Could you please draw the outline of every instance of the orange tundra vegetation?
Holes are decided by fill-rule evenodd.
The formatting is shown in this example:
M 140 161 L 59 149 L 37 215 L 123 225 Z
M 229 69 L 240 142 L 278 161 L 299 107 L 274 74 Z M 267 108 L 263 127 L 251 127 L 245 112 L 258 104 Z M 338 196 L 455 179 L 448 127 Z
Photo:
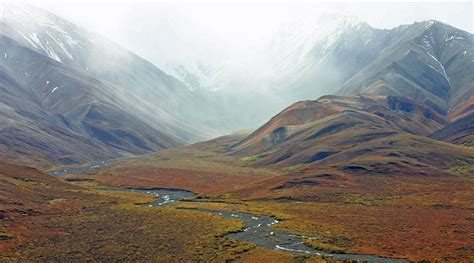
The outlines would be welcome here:
M 318 166 L 310 164 L 301 164 L 279 168 L 254 165 L 262 157 L 256 156 L 240 157 L 226 154 L 236 142 L 241 140 L 243 136 L 233 135 L 176 149 L 161 151 L 154 156 L 121 162 L 112 166 L 82 174 L 72 175 L 68 177 L 95 180 L 102 185 L 183 188 L 197 192 L 201 196 L 191 202 L 181 202 L 180 207 L 205 207 L 273 215 L 284 221 L 274 227 L 296 233 L 318 238 L 306 244 L 329 251 L 340 251 L 403 258 L 416 261 L 422 260 L 470 262 L 474 257 L 473 243 L 474 223 L 474 182 L 470 171 L 473 167 L 464 165 L 463 173 L 453 172 L 450 165 L 442 167 L 425 167 L 425 174 L 410 174 L 412 163 L 406 167 L 387 164 L 392 170 L 388 173 L 381 173 L 375 167 L 367 166 L 363 169 L 353 169 L 349 166 Z M 466 147 L 458 147 L 465 152 L 473 152 Z M 444 148 L 449 145 L 440 143 Z
M 237 231 L 243 227 L 241 222 L 201 212 L 176 209 L 172 207 L 150 208 L 141 204 L 153 201 L 153 197 L 142 194 L 118 191 L 107 191 L 103 188 L 94 190 L 92 185 L 73 185 L 43 173 L 38 170 L 0 161 L 0 261 L 18 260 L 23 261 L 162 261 L 215 261 L 220 262 L 237 260 L 242 256 L 253 258 L 254 253 L 246 252 L 255 249 L 253 245 L 224 238 L 225 233 Z M 272 257 L 280 253 L 269 250 L 266 254 Z M 295 261 L 294 256 L 284 255 L 288 260 Z

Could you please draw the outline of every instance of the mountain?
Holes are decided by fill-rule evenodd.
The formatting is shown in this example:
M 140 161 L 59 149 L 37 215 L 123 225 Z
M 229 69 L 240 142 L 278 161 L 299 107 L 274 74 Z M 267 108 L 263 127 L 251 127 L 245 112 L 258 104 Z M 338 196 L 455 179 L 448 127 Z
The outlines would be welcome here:
M 404 25 L 388 30 L 375 28 L 355 18 L 342 16 L 337 14 L 324 14 L 318 17 L 304 18 L 294 21 L 285 21 L 272 33 L 270 38 L 262 40 L 244 54 L 232 50 L 219 62 L 210 65 L 202 62 L 203 58 L 184 62 L 175 66 L 176 71 L 169 71 L 190 86 L 213 90 L 212 94 L 222 106 L 226 115 L 236 120 L 242 125 L 233 129 L 239 129 L 260 126 L 286 106 L 300 100 L 315 99 L 325 94 L 350 95 L 365 93 L 385 95 L 406 96 L 436 108 L 440 113 L 445 112 L 472 95 L 473 57 L 473 35 L 438 21 L 433 20 Z M 238 113 L 234 112 L 235 107 L 241 109 Z M 255 96 L 260 99 L 256 104 Z
M 389 129 L 424 136 L 429 135 L 472 112 L 473 60 L 473 35 L 437 21 L 428 21 L 405 25 L 389 30 L 379 30 L 353 18 L 330 15 L 283 25 L 275 31 L 269 41 L 258 43 L 248 54 L 225 58 L 221 62 L 210 64 L 203 59 L 184 65 L 176 65 L 174 75 L 180 77 L 181 81 L 165 73 L 144 59 L 108 40 L 38 8 L 20 4 L 3 4 L 1 10 L 0 35 L 3 54 L 0 58 L 2 105 L 2 155 L 20 158 L 24 153 L 35 159 L 66 163 L 141 154 L 200 140 L 239 129 L 259 126 L 285 106 L 299 100 L 316 98 L 322 95 L 336 93 L 346 97 L 336 101 L 353 100 L 347 97 L 367 94 L 352 102 L 360 105 L 354 110 L 374 114 L 391 122 Z M 338 105 L 353 111 L 353 105 Z M 383 108 L 382 112 L 374 112 L 372 108 Z M 401 117 L 405 122 L 394 120 Z
M 255 165 L 291 166 L 302 163 L 316 165 L 347 165 L 363 159 L 365 164 L 370 164 L 370 158 L 402 166 L 411 166 L 412 171 L 418 171 L 416 163 L 447 168 L 448 163 L 457 161 L 473 164 L 468 149 L 461 150 L 451 145 L 441 145 L 433 139 L 471 146 L 472 134 L 472 97 L 474 90 L 473 35 L 437 21 L 427 21 L 403 26 L 390 30 L 380 30 L 361 24 L 343 33 L 324 55 L 323 66 L 327 61 L 339 67 L 339 78 L 331 84 L 341 83 L 338 93 L 345 96 L 324 96 L 315 101 L 302 101 L 288 107 L 235 146 L 231 153 L 240 156 L 255 156 Z M 312 66 L 314 87 L 325 82 L 321 69 Z M 301 90 L 297 84 L 294 89 Z
M 474 114 L 470 114 L 451 123 L 450 123 L 441 129 L 435 132 L 429 136 L 431 138 L 448 142 L 456 144 L 459 144 L 467 146 L 474 146 Z
M 2 52 L 0 64 L 1 119 L 2 155 L 22 159 L 26 156 L 39 162 L 49 161 L 63 164 L 146 153 L 210 137 L 218 133 L 205 124 L 209 117 L 206 110 L 211 108 L 212 103 L 186 88 L 181 82 L 163 72 L 145 60 L 108 40 L 80 28 L 56 16 L 34 7 L 20 4 L 5 4 L 1 6 L 0 35 L 0 45 Z
M 463 102 L 453 107 L 449 110 L 448 114 L 450 121 L 455 121 L 466 116 L 474 114 L 474 96 L 471 96 Z
M 207 94 L 214 99 L 218 104 L 223 116 L 237 121 L 228 124 L 228 133 L 236 130 L 251 128 L 261 125 L 270 117 L 289 104 L 302 99 L 315 98 L 324 94 L 333 93 L 332 87 L 342 84 L 339 69 L 329 57 L 335 45 L 343 42 L 344 35 L 355 30 L 359 30 L 354 35 L 360 34 L 367 25 L 352 17 L 348 17 L 332 14 L 326 14 L 321 16 L 285 21 L 271 32 L 269 37 L 263 37 L 255 43 L 241 43 L 242 47 L 231 45 L 227 51 L 226 47 L 204 52 L 190 52 L 189 57 L 193 59 L 178 62 L 174 61 L 168 66 L 170 74 L 180 79 L 190 88 L 211 91 Z M 196 53 L 203 56 L 196 58 Z M 314 79 L 318 80 L 316 86 Z
M 302 101 L 292 105 L 274 117 L 263 126 L 235 145 L 230 153 L 239 156 L 254 156 L 253 166 L 270 165 L 280 167 L 289 167 L 300 164 L 306 164 L 312 166 L 334 166 L 346 170 L 380 173 L 404 171 L 410 174 L 443 174 L 442 170 L 458 162 L 474 164 L 473 149 L 439 142 L 425 137 L 448 124 L 446 117 L 427 107 L 409 99 L 401 97 L 370 95 L 359 95 L 354 97 L 324 96 L 315 101 Z
M 474 38 L 472 34 L 458 29 L 437 21 L 426 21 L 407 26 L 402 26 L 390 31 L 392 41 L 390 41 L 388 46 L 379 51 L 375 59 L 369 64 L 346 81 L 338 94 L 351 95 L 361 93 L 367 93 L 385 95 L 407 96 L 437 109 L 438 113 L 445 112 L 474 95 L 474 68 L 473 64 L 474 44 Z

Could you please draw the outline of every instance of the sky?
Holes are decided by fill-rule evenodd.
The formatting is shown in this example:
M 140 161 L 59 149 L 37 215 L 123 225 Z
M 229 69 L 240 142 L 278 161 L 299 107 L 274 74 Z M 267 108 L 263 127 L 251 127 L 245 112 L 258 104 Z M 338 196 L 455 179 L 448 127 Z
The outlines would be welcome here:
M 442 21 L 467 31 L 474 32 L 473 25 L 473 6 L 472 1 L 374 1 L 370 2 L 352 1 L 348 2 L 338 1 L 325 2 L 319 1 L 268 1 L 262 0 L 246 1 L 144 1 L 133 2 L 121 0 L 75 1 L 50 1 L 32 0 L 31 3 L 60 15 L 91 30 L 95 31 L 112 39 L 140 53 L 147 53 L 148 47 L 139 48 L 133 37 L 139 34 L 143 34 L 156 36 L 161 33 L 160 41 L 172 40 L 177 41 L 183 41 L 183 45 L 207 45 L 218 42 L 224 45 L 231 45 L 238 40 L 240 46 L 250 45 L 266 37 L 284 21 L 296 18 L 315 16 L 323 12 L 335 12 L 350 16 L 354 16 L 378 28 L 392 28 L 402 24 L 410 24 L 416 21 L 434 19 Z
M 252 127 L 263 122 L 294 101 L 311 98 L 335 92 L 336 87 L 325 84 L 337 78 L 338 67 L 327 67 L 323 75 L 328 79 L 308 84 L 301 92 L 293 94 L 283 89 L 297 77 L 300 69 L 306 66 L 302 49 L 314 47 L 314 40 L 322 36 L 326 40 L 337 34 L 338 21 L 346 17 L 365 22 L 375 28 L 390 29 L 405 24 L 434 19 L 473 33 L 473 5 L 471 0 L 458 2 L 446 1 L 415 1 L 399 0 L 362 2 L 358 1 L 343 2 L 336 0 L 329 2 L 302 0 L 275 0 L 207 1 L 203 0 L 151 1 L 132 2 L 124 0 L 97 0 L 67 1 L 29 0 L 31 4 L 59 15 L 89 30 L 100 34 L 116 42 L 149 61 L 165 72 L 186 81 L 186 76 L 197 77 L 199 84 L 195 86 L 222 91 L 225 96 L 219 97 L 228 112 L 235 112 L 234 108 L 247 107 L 248 112 L 258 112 L 258 118 L 253 114 L 242 114 L 243 127 Z M 323 14 L 331 14 L 329 19 L 318 19 Z M 329 32 L 327 38 L 323 32 Z
M 73 22 L 107 37 L 115 41 L 155 64 L 166 71 L 168 66 L 182 63 L 192 57 L 203 59 L 212 64 L 230 55 L 237 57 L 272 37 L 273 33 L 283 24 L 290 24 L 300 20 L 311 19 L 323 13 L 335 13 L 356 18 L 367 23 L 376 28 L 389 29 L 402 24 L 410 24 L 416 21 L 435 19 L 473 33 L 473 15 L 474 11 L 472 1 L 391 1 L 373 1 L 369 2 L 353 1 L 348 2 L 338 1 L 324 2 L 320 1 L 258 0 L 243 0 L 239 1 L 225 0 L 218 1 L 190 0 L 169 1 L 159 0 L 152 1 L 102 0 L 62 1 L 32 0 L 27 2 L 57 14 Z
M 391 28 L 401 24 L 405 24 L 428 19 L 437 19 L 462 29 L 473 32 L 473 6 L 472 1 L 375 1 L 333 1 L 329 2 L 315 1 L 221 1 L 127 1 L 120 0 L 116 1 L 99 0 L 95 1 L 49 1 L 33 0 L 31 3 L 54 12 L 84 25 L 94 25 L 94 30 L 101 32 L 115 32 L 120 29 L 121 21 L 131 13 L 144 14 L 156 13 L 160 15 L 160 10 L 170 11 L 185 16 L 194 21 L 199 20 L 200 24 L 212 27 L 217 30 L 228 29 L 232 31 L 257 26 L 256 30 L 260 30 L 290 16 L 310 15 L 325 9 L 336 11 L 355 16 L 375 27 L 382 28 Z

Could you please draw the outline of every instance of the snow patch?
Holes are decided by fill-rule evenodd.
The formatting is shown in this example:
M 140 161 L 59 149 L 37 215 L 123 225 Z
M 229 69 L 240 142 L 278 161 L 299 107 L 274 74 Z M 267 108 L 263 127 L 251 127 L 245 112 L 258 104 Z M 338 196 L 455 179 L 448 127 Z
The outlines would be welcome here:
M 28 37 L 21 32 L 22 31 L 16 30 L 22 37 L 30 43 L 33 47 L 38 48 L 38 47 L 35 42 L 34 42 Z
M 450 38 L 445 39 L 445 43 L 446 42 L 454 40 L 463 40 L 463 38 L 459 36 L 451 35 L 453 36 L 448 37 Z
M 71 53 L 67 50 L 65 46 L 62 42 L 58 40 L 54 37 L 48 32 L 47 33 L 57 44 L 70 59 L 74 59 L 74 58 Z
M 431 27 L 434 23 L 434 21 L 429 21 L 429 23 L 425 26 L 425 30 L 426 29 L 432 28 Z
M 279 245 L 275 245 L 275 249 L 276 248 L 280 250 L 294 252 L 305 253 L 310 254 L 311 252 L 304 250 L 296 249 L 286 248 Z M 318 255 L 320 255 L 320 253 L 315 253 Z
M 41 47 L 39 46 L 43 47 L 41 42 L 37 34 L 35 33 L 31 33 L 30 36 L 31 41 L 34 42 L 36 47 Z
M 44 48 L 44 50 L 48 55 L 48 56 L 54 60 L 59 61 L 57 62 L 62 62 L 60 58 L 55 52 L 54 50 L 49 43 L 50 42 L 46 40 L 46 48 Z
M 30 32 L 29 37 L 25 36 L 22 32 L 17 30 L 28 42 L 36 48 L 41 50 L 45 52 L 50 58 L 59 62 L 61 62 L 61 61 L 60 57 L 56 54 L 53 48 L 52 48 L 47 40 L 46 39 L 45 44 L 43 44 L 36 33 L 31 33 Z
M 440 61 L 429 52 L 426 52 L 433 60 L 437 62 L 440 67 L 441 71 L 439 70 L 435 70 L 437 71 L 443 75 L 447 81 L 450 88 L 451 88 L 451 84 L 447 75 L 444 67 Z

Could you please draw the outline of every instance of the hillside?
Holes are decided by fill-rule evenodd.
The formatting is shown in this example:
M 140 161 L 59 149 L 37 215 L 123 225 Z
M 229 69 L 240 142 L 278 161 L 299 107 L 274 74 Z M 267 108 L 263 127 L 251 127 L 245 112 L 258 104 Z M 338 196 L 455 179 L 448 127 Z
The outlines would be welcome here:
M 444 141 L 456 144 L 459 144 L 467 146 L 474 146 L 474 113 L 465 117 L 459 119 L 447 125 L 446 126 L 430 135 L 430 137 L 435 139 Z
M 287 167 L 299 164 L 308 164 L 312 166 L 335 166 L 354 171 L 361 170 L 371 173 L 384 173 L 392 170 L 399 171 L 406 169 L 408 173 L 419 174 L 420 167 L 424 167 L 423 173 L 427 173 L 427 169 L 438 168 L 445 169 L 457 163 L 467 163 L 471 166 L 474 162 L 472 149 L 441 143 L 424 137 L 442 128 L 448 122 L 446 118 L 432 110 L 409 99 L 394 97 L 361 95 L 354 97 L 325 96 L 315 101 L 299 102 L 289 107 L 273 118 L 269 122 L 235 145 L 231 153 L 238 156 L 254 156 L 254 165 L 275 165 L 281 167 Z M 432 170 L 428 174 L 442 174 L 444 172 Z
M 66 164 L 73 162 L 92 160 L 96 158 L 118 157 L 123 154 L 137 154 L 178 145 L 184 142 L 159 130 L 153 125 L 133 114 L 133 109 L 115 96 L 116 90 L 105 84 L 84 74 L 79 73 L 64 65 L 24 47 L 3 35 L 0 39 L 0 45 L 7 55 L 2 58 L 1 75 L 1 83 L 2 123 L 2 138 L 4 149 L 9 156 L 25 156 Z M 129 98 L 133 98 L 133 94 L 128 94 Z
M 180 145 L 212 136 L 218 132 L 212 130 L 207 111 L 213 105 L 199 94 L 191 91 L 179 81 L 164 73 L 147 61 L 106 39 L 78 27 L 59 17 L 32 6 L 20 4 L 1 4 L 0 45 L 3 53 L 0 59 L 2 120 L 2 155 L 25 161 L 27 155 L 37 164 L 55 163 L 66 164 L 147 153 L 161 149 Z
M 275 229 L 310 237 L 317 237 L 313 243 L 315 248 L 352 253 L 374 254 L 388 257 L 405 258 L 415 261 L 426 260 L 434 261 L 439 260 L 468 261 L 474 256 L 469 248 L 470 240 L 469 233 L 474 229 L 470 215 L 472 211 L 472 191 L 474 186 L 471 176 L 474 167 L 465 164 L 451 165 L 452 160 L 446 155 L 454 152 L 458 158 L 472 159 L 473 153 L 469 147 L 456 146 L 405 133 L 401 135 L 393 135 L 389 138 L 397 143 L 393 145 L 393 152 L 407 154 L 406 149 L 414 150 L 411 156 L 397 157 L 391 153 L 390 144 L 384 150 L 374 148 L 373 155 L 356 153 L 361 156 L 350 159 L 359 165 L 352 165 L 334 160 L 318 164 L 283 166 L 262 164 L 262 160 L 267 161 L 266 157 L 229 155 L 233 146 L 244 138 L 246 134 L 235 134 L 183 147 L 161 151 L 155 155 L 120 162 L 104 168 L 67 176 L 68 180 L 88 180 L 102 185 L 153 188 L 178 188 L 191 190 L 198 193 L 199 197 L 191 202 L 181 202 L 177 206 L 181 207 L 246 212 L 274 216 L 282 221 Z M 426 153 L 424 143 L 441 149 Z M 383 145 L 374 140 L 368 143 L 367 148 Z M 421 163 L 430 161 L 430 165 Z M 450 167 L 441 167 L 448 163 Z M 421 162 L 414 162 L 415 157 Z
M 431 138 L 468 145 L 473 133 L 471 129 L 473 82 L 473 38 L 471 34 L 437 21 L 426 21 L 382 31 L 360 25 L 340 38 L 347 40 L 346 44 L 329 50 L 330 58 L 340 58 L 333 61 L 342 70 L 347 70 L 342 57 L 334 54 L 348 54 L 344 57 L 348 63 L 354 59 L 367 62 L 358 65 L 347 77 L 338 93 L 346 97 L 324 96 L 315 101 L 304 101 L 293 104 L 278 114 L 246 138 L 235 145 L 232 153 L 241 156 L 254 156 L 256 165 L 290 166 L 299 164 L 326 165 L 348 165 L 363 161 L 367 165 L 377 165 L 394 166 L 404 170 L 408 166 L 416 173 L 418 163 L 446 168 L 458 162 L 472 165 L 472 154 L 469 149 L 461 148 L 451 145 L 444 145 L 425 137 L 432 134 Z M 351 55 L 352 43 L 357 43 L 358 30 L 373 32 L 364 44 L 356 45 L 360 48 Z M 362 52 L 371 49 L 371 57 Z M 320 84 L 319 78 L 312 83 Z M 374 43 L 381 44 L 375 48 Z
M 246 46 L 252 39 L 242 39 L 221 48 L 213 44 L 205 48 L 198 45 L 203 39 L 212 41 L 213 31 L 188 44 L 186 35 L 172 50 L 184 50 L 176 56 L 185 64 L 165 66 L 177 77 L 168 74 L 134 53 L 103 37 L 44 10 L 25 4 L 0 4 L 0 261 L 201 262 L 373 262 L 472 262 L 474 258 L 473 239 L 474 223 L 474 38 L 472 34 L 435 20 L 414 23 L 387 30 L 377 29 L 361 21 L 340 15 L 324 15 L 294 24 L 284 24 L 268 34 L 271 38 Z M 170 20 L 175 33 L 188 28 L 186 21 L 179 25 Z M 157 53 L 151 57 L 170 57 L 174 55 Z M 162 21 L 154 15 L 151 26 Z M 233 30 L 224 28 L 230 40 Z M 239 30 L 245 24 L 237 18 Z
M 474 76 L 473 59 L 474 54 L 473 35 L 440 22 L 432 20 L 431 21 L 421 22 L 408 26 L 402 26 L 391 31 L 395 35 L 389 45 L 380 51 L 373 61 L 345 82 L 338 94 L 352 95 L 360 93 L 368 93 L 382 95 L 406 96 L 431 107 L 441 113 L 445 113 L 451 108 L 469 99 L 474 94 L 473 87 Z
M 428 106 L 443 115 L 453 107 L 472 96 L 473 56 L 473 38 L 472 34 L 438 21 L 432 20 L 399 26 L 392 29 L 378 29 L 354 18 L 331 14 L 326 14 L 321 17 L 314 16 L 309 19 L 281 25 L 271 34 L 271 38 L 252 49 L 246 54 L 233 57 L 231 52 L 221 63 L 213 64 L 200 57 L 199 61 L 188 60 L 182 65 L 176 65 L 179 76 L 190 86 L 216 90 L 212 94 L 226 116 L 236 121 L 234 130 L 260 126 L 284 108 L 297 101 L 317 99 L 321 96 L 331 94 L 349 96 L 365 93 L 408 97 Z
M 233 242 L 223 238 L 226 233 L 238 230 L 242 226 L 237 222 L 206 213 L 169 208 L 161 209 L 151 209 L 142 205 L 154 200 L 152 196 L 121 191 L 112 191 L 106 188 L 95 188 L 90 185 L 72 185 L 36 169 L 0 160 L 0 236 L 0 261 L 81 261 L 86 258 L 92 261 L 154 261 L 158 258 L 164 261 L 218 261 L 235 260 L 251 248 L 247 244 Z M 262 250 L 270 256 L 276 252 Z M 180 246 L 168 245 L 178 241 Z M 291 262 L 292 256 L 285 255 Z

